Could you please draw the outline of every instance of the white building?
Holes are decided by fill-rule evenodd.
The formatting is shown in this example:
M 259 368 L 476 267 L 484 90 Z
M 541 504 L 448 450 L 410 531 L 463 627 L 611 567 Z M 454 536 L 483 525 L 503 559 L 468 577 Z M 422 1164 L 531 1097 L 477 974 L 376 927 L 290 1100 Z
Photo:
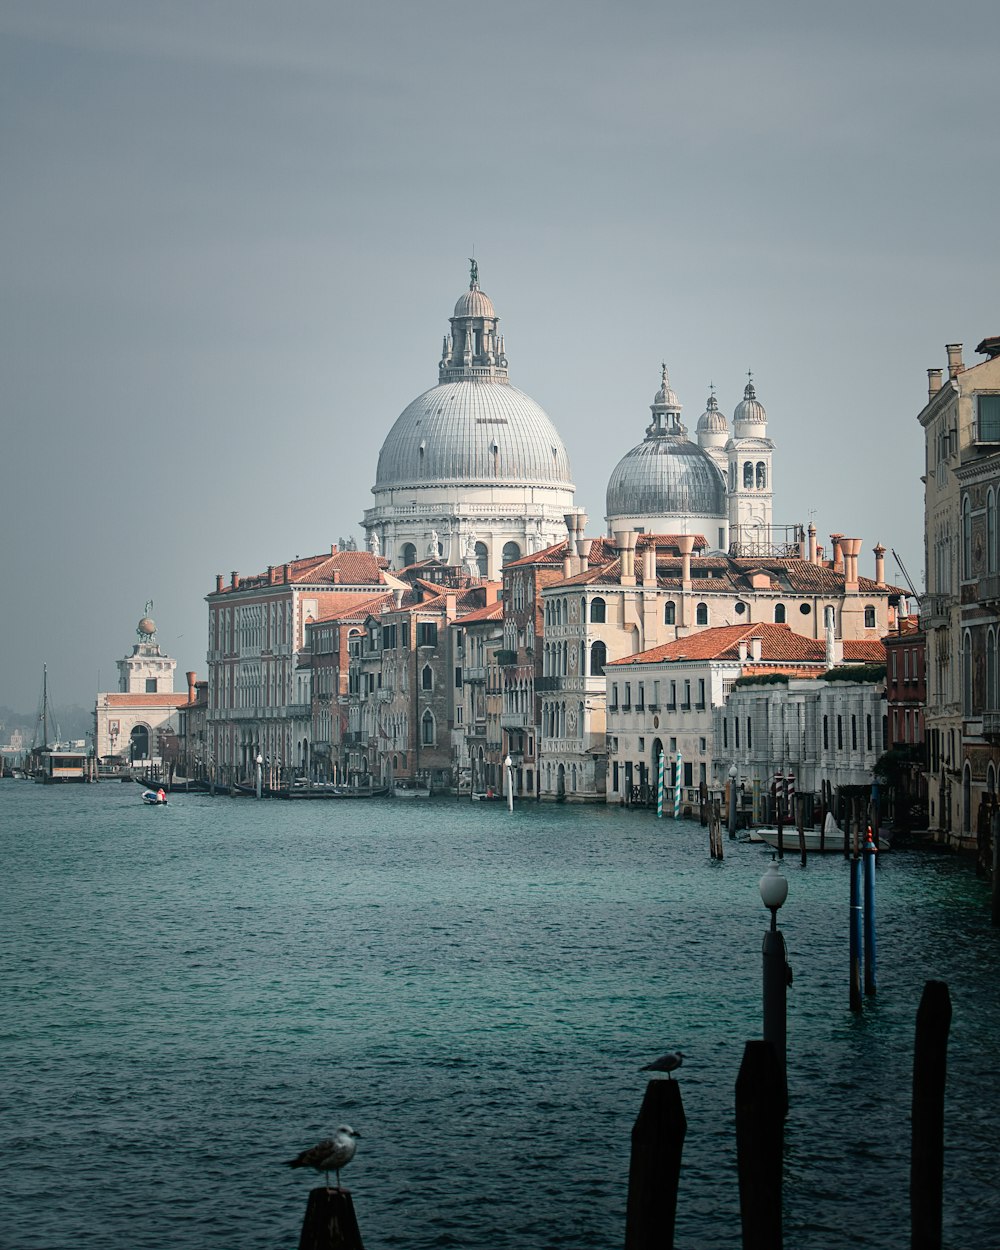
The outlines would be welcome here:
M 370 549 L 387 557 L 396 570 L 429 558 L 498 581 L 502 564 L 555 543 L 564 535 L 564 513 L 573 506 L 574 492 L 568 457 L 558 432 L 541 406 L 509 383 L 504 339 L 492 301 L 479 287 L 478 268 L 473 261 L 469 289 L 458 299 L 444 343 L 437 385 L 415 399 L 401 414 L 385 439 L 378 460 L 373 507 L 366 510 L 363 521 Z

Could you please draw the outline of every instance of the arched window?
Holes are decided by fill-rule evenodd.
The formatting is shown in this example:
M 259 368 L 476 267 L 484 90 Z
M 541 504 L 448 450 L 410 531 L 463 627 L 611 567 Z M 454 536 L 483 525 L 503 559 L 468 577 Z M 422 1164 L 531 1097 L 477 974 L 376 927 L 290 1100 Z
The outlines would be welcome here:
M 972 530 L 971 503 L 968 494 L 963 496 L 962 509 L 962 554 L 963 578 L 969 580 L 972 576 Z
M 876 608 L 872 605 L 866 605 L 864 612 L 864 622 L 865 628 L 875 629 L 876 625 Z
M 606 605 L 603 598 L 597 597 L 591 600 L 590 609 L 590 621 L 593 623 L 604 623 L 606 619 Z
M 709 620 L 708 607 L 706 603 L 702 602 L 697 604 L 696 611 L 696 624 L 701 625 L 707 625 Z
M 785 623 L 786 619 L 786 611 L 784 603 L 776 603 L 774 609 L 774 623 Z
M 996 663 L 996 641 L 992 627 L 987 634 L 986 661 L 986 709 L 991 710 L 997 710 Z
M 998 570 L 997 549 L 996 498 L 991 487 L 987 496 L 987 554 L 988 572 L 993 573 Z
M 734 461 L 731 461 L 729 465 L 729 489 L 731 492 L 736 490 L 736 465 Z
M 481 577 L 485 578 L 488 573 L 488 550 L 485 544 L 478 541 L 475 545 L 475 556 L 479 571 Z
M 592 676 L 600 676 L 604 675 L 607 655 L 605 642 L 598 640 L 592 644 L 590 651 L 590 672 Z
M 521 554 L 521 550 L 519 546 L 516 542 L 510 541 L 504 545 L 502 553 L 502 561 L 504 565 L 520 558 Z
M 416 562 L 416 549 L 414 544 L 408 542 L 403 544 L 400 553 L 401 567 L 408 567 Z
M 966 717 L 971 717 L 973 704 L 973 668 L 972 637 L 970 632 L 966 631 L 963 641 L 961 660 L 962 666 L 963 714 Z
M 421 722 L 421 741 L 423 745 L 434 745 L 435 741 L 435 726 L 434 717 L 428 708 L 424 713 Z
M 756 488 L 759 490 L 765 490 L 767 485 L 767 470 L 765 462 L 757 462 L 756 469 Z
M 421 686 L 423 690 L 433 690 L 433 671 L 430 665 L 425 665 L 421 671 Z
M 743 487 L 746 489 L 752 489 L 754 485 L 754 466 L 752 461 L 746 461 L 743 467 Z
M 676 618 L 676 606 L 674 601 L 666 601 L 664 609 L 664 623 L 670 625 L 675 624 Z

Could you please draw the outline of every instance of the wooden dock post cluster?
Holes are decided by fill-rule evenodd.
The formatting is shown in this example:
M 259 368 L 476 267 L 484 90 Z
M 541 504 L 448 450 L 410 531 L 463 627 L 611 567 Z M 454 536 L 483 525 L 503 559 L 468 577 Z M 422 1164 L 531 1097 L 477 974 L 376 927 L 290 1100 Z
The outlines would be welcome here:
M 737 1162 L 743 1250 L 783 1250 L 782 1209 L 784 1126 L 784 1075 L 774 1046 L 770 1041 L 752 1040 L 747 1041 L 735 1086 Z M 917 1013 L 913 1073 L 910 1193 L 911 1250 L 942 1250 L 944 1127 L 944 1096 L 951 1003 L 946 983 L 927 981 Z M 674 1245 L 682 1151 L 687 1128 L 679 1080 L 651 1078 L 632 1132 L 624 1250 L 672 1250 Z M 333 1250 L 325 1246 L 309 1246 L 307 1250 Z
M 844 832 L 844 853 L 849 865 L 850 876 L 849 931 L 850 965 L 849 982 L 849 1003 L 851 1012 L 860 1012 L 863 1008 L 862 987 L 864 996 L 873 997 L 877 992 L 876 957 L 875 884 L 876 848 L 871 824 L 865 825 L 861 802 L 855 798 L 845 815 Z
M 712 859 L 723 860 L 722 819 L 720 801 L 716 797 L 713 801 L 708 817 L 710 855 Z

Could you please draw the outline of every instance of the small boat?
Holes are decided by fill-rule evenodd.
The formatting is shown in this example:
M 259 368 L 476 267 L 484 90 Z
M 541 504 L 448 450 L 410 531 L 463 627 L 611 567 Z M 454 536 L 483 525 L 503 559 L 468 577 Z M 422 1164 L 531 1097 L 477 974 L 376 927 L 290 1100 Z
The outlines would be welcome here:
M 148 805 L 166 805 L 168 801 L 166 795 L 150 790 L 145 790 L 142 795 L 142 801 Z
M 426 798 L 430 797 L 431 791 L 429 786 L 418 783 L 410 782 L 398 782 L 393 785 L 393 796 L 397 798 Z
M 827 812 L 822 829 L 806 829 L 804 833 L 806 851 L 814 853 L 844 853 L 844 832 L 836 823 L 831 813 Z M 747 841 L 767 844 L 776 850 L 778 846 L 778 830 L 775 825 L 751 829 Z M 799 850 L 799 836 L 797 828 L 794 824 L 785 824 L 782 830 L 782 849 L 786 852 L 794 853 Z M 877 848 L 881 853 L 889 849 L 889 842 L 885 837 L 878 841 Z

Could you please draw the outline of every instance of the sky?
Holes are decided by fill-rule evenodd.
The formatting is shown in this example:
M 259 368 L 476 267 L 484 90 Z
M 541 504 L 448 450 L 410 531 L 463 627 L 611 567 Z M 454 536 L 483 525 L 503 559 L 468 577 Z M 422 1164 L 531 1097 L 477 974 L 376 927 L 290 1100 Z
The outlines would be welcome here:
M 999 166 L 1000 26 L 986 0 L 947 6 L 902 2 L 676 4 L 670 0 L 515 0 L 487 6 L 429 0 L 272 0 L 0 0 L 0 498 L 3 510 L 0 705 L 33 711 L 46 662 L 55 700 L 83 704 L 112 688 L 147 599 L 177 672 L 205 670 L 208 595 L 217 573 L 253 573 L 353 535 L 361 546 L 380 443 L 406 404 L 436 382 L 442 337 L 474 254 L 506 338 L 511 381 L 544 407 L 564 438 L 590 536 L 604 531 L 606 481 L 615 463 L 642 438 L 664 360 L 692 432 L 713 384 L 730 418 L 751 369 L 774 443 L 774 520 L 863 538 L 861 574 L 873 575 L 875 542 L 897 551 L 919 591 L 923 584 L 921 426 L 929 367 L 945 365 L 945 343 L 962 342 L 968 364 L 980 339 L 1000 333 Z M 906 584 L 891 553 L 886 575 Z

